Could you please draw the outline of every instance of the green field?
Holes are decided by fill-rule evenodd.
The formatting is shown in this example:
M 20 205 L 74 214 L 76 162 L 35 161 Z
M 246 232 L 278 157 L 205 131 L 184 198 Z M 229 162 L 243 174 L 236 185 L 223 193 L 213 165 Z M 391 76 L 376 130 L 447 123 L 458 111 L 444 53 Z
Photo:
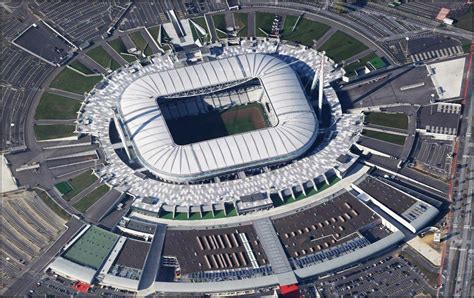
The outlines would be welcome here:
M 271 33 L 272 25 L 275 18 L 275 14 L 271 13 L 256 12 L 255 21 L 255 26 L 256 36 L 259 37 L 265 37 L 269 34 Z M 267 34 L 266 34 L 260 30 L 261 29 L 267 33 Z
M 97 270 L 102 264 L 114 246 L 119 237 L 119 236 L 95 226 L 91 226 L 66 252 L 63 256 L 67 259 L 72 261 Z
M 345 60 L 369 48 L 356 39 L 345 33 L 341 31 L 336 31 L 318 50 L 324 50 L 328 56 L 336 62 L 341 62 L 339 61 Z
M 135 45 L 145 56 L 149 56 L 153 54 L 153 52 L 152 50 L 143 36 L 140 31 L 138 31 L 129 35 Z
M 346 65 L 343 67 L 346 72 L 346 75 L 351 75 L 355 74 L 356 70 L 357 70 L 367 65 L 368 62 L 378 57 L 375 53 L 372 53 L 368 55 L 359 59 L 359 60 L 347 65 Z
M 106 69 L 110 69 L 113 71 L 119 68 L 120 68 L 120 64 L 116 61 L 101 47 L 97 47 L 87 52 L 87 56 L 88 56 L 96 62 Z
M 462 45 L 462 50 L 463 48 L 464 53 L 469 53 L 470 51 L 471 44 L 470 43 L 466 43 Z
M 226 32 L 226 27 L 225 16 L 222 14 L 218 14 L 220 15 L 216 15 L 212 16 L 215 28 L 216 28 L 216 33 L 218 38 L 226 38 L 227 36 Z
M 370 124 L 396 128 L 403 129 L 408 129 L 408 118 L 406 114 L 400 113 L 392 113 L 374 112 L 370 112 L 365 114 L 365 121 Z
M 79 201 L 73 205 L 77 210 L 83 213 L 97 201 L 107 193 L 110 189 L 107 185 L 101 185 L 92 191 Z
M 63 195 L 73 190 L 73 187 L 66 181 L 62 182 L 61 182 L 55 185 L 56 189 Z
M 196 17 L 198 18 L 194 18 L 191 20 L 207 32 L 206 33 L 205 35 L 201 34 L 195 26 L 191 23 L 190 24 L 191 30 L 193 35 L 193 39 L 196 40 L 198 39 L 203 43 L 210 41 L 210 37 L 205 19 L 204 17 Z
M 77 113 L 81 107 L 81 103 L 80 101 L 64 97 L 55 94 L 49 93 L 44 93 L 36 110 L 35 117 L 36 120 L 41 119 L 77 119 Z
M 94 88 L 97 83 L 102 80 L 102 76 L 93 76 L 87 77 L 80 74 L 72 70 L 66 68 L 58 74 L 49 87 L 71 92 L 73 93 L 82 94 L 89 91 Z
M 35 191 L 39 198 L 54 212 L 66 221 L 70 219 L 70 215 L 66 212 L 45 192 L 41 190 L 36 189 Z
M 73 62 L 69 64 L 69 66 L 83 73 L 84 74 L 88 75 L 89 74 L 93 74 L 93 72 L 88 68 L 81 63 L 76 60 L 76 61 Z
M 257 103 L 252 104 L 236 106 L 223 111 L 213 111 L 203 114 L 183 117 L 176 119 L 166 119 L 167 126 L 176 144 L 182 145 L 189 144 L 235 134 L 238 134 L 270 126 L 269 125 L 267 116 L 261 104 Z
M 84 172 L 73 178 L 66 181 L 72 188 L 72 190 L 68 192 L 63 194 L 63 199 L 67 200 L 68 201 L 78 194 L 83 190 L 91 185 L 97 180 L 96 176 L 92 174 L 92 170 L 87 170 L 89 171 Z M 59 183 L 55 185 L 56 187 L 57 188 L 58 188 Z
M 127 49 L 124 44 L 122 40 L 119 38 L 117 38 L 107 43 L 123 58 L 129 63 L 131 63 L 137 60 L 137 57 L 132 54 L 128 54 Z
M 158 35 L 160 28 L 159 24 L 158 26 L 155 26 L 147 28 L 147 29 L 152 37 L 155 41 L 158 41 Z
M 370 63 L 375 69 L 379 69 L 383 68 L 387 66 L 386 62 L 380 57 L 376 56 L 378 57 L 375 57 L 369 61 L 369 65 Z
M 405 142 L 405 136 L 397 135 L 381 132 L 369 130 L 363 130 L 362 133 L 364 136 L 395 144 L 399 145 L 403 145 Z
M 246 13 L 233 13 L 236 27 L 238 27 L 238 36 L 245 37 L 249 36 L 248 35 L 248 14 Z
M 75 128 L 75 126 L 73 125 L 35 125 L 34 128 L 35 133 L 37 141 L 38 140 L 44 140 L 60 138 L 69 137 L 73 136 Z
M 454 26 L 473 32 L 474 30 L 474 6 L 472 3 L 467 13 L 456 19 L 454 23 Z
M 287 16 L 283 30 L 282 38 L 287 40 L 300 43 L 307 46 L 313 46 L 313 40 L 319 40 L 330 28 L 329 26 L 321 23 L 302 18 L 297 25 L 295 31 L 291 32 L 291 30 L 298 17 L 294 16 Z

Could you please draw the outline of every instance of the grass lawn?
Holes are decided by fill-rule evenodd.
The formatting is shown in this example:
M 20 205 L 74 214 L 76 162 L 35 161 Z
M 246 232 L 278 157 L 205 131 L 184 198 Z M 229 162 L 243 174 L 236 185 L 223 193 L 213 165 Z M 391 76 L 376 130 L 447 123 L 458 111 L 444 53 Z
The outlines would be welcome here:
M 147 45 L 147 43 L 140 31 L 139 31 L 129 34 L 129 36 L 132 40 L 136 47 L 144 53 L 145 53 L 145 49 Z
M 474 30 L 474 5 L 472 4 L 471 4 L 468 12 L 460 17 L 456 19 L 455 23 L 454 21 L 454 26 L 473 32 Z
M 383 68 L 387 66 L 386 62 L 380 57 L 377 56 L 375 57 L 368 62 L 376 69 L 380 69 Z
M 83 190 L 91 185 L 97 180 L 96 176 L 92 174 L 92 170 L 87 170 L 89 171 L 84 172 L 73 178 L 66 181 L 72 189 L 72 190 L 68 192 L 63 194 L 63 199 L 67 200 L 68 201 L 78 194 Z M 64 183 L 62 182 L 55 185 L 55 187 L 59 189 L 59 184 Z
M 72 206 L 82 213 L 83 213 L 97 201 L 105 195 L 110 189 L 107 185 L 101 185 L 88 194 L 83 198 Z
M 369 130 L 363 130 L 362 133 L 364 136 L 395 144 L 399 145 L 403 145 L 405 142 L 405 136 L 397 135 L 381 132 Z
M 158 25 L 159 26 L 155 26 L 147 28 L 148 31 L 152 37 L 155 41 L 158 41 L 158 35 L 160 26 Z
M 226 38 L 227 36 L 226 32 L 226 27 L 225 16 L 222 14 L 218 14 L 220 15 L 216 15 L 212 16 L 215 28 L 216 28 L 216 33 L 218 37 L 219 38 Z
M 321 23 L 302 18 L 296 26 L 295 31 L 291 32 L 291 30 L 298 17 L 294 16 L 287 16 L 284 27 L 282 38 L 291 41 L 300 43 L 307 46 L 313 46 L 313 40 L 319 40 L 330 28 L 329 26 Z M 287 26 L 287 22 L 291 22 Z
M 137 60 L 136 56 L 132 55 L 133 54 L 128 54 L 127 49 L 124 44 L 122 40 L 119 38 L 117 38 L 109 42 L 109 45 L 120 55 L 129 63 L 133 62 Z
M 140 31 L 138 31 L 129 35 L 135 45 L 145 56 L 149 56 L 153 54 L 153 52 L 152 50 L 143 36 Z
M 462 50 L 463 48 L 464 53 L 468 53 L 470 52 L 470 48 L 471 44 L 470 43 L 466 43 L 462 45 Z
M 236 27 L 238 27 L 238 36 L 245 37 L 249 36 L 248 35 L 248 14 L 246 13 L 233 13 Z
M 61 182 L 55 185 L 56 189 L 63 195 L 73 190 L 72 186 L 66 181 L 62 182 Z
M 70 62 L 69 66 L 85 74 L 93 74 L 93 72 L 88 68 L 82 64 L 78 61 L 75 61 L 71 63 Z
M 204 17 L 196 17 L 191 20 L 201 27 L 207 32 L 208 32 L 208 28 Z
M 329 57 L 335 61 L 338 62 L 345 60 L 369 48 L 361 42 L 349 35 L 341 31 L 336 31 L 318 50 L 324 50 Z
M 159 216 L 160 218 L 169 219 L 173 219 L 173 213 L 171 212 L 166 211 L 162 210 L 161 209 Z
M 58 74 L 49 87 L 71 92 L 73 93 L 82 94 L 91 90 L 98 82 L 102 80 L 102 76 L 95 76 L 87 77 L 80 74 L 72 70 L 66 68 Z
M 106 69 L 109 68 L 112 70 L 117 70 L 120 66 L 120 64 L 113 59 L 102 47 L 97 47 L 87 52 L 87 56 L 88 56 L 96 62 Z
M 286 34 L 290 34 L 292 31 L 293 27 L 298 19 L 300 17 L 296 16 L 288 15 L 285 18 L 285 20 L 283 26 L 283 35 Z M 296 28 L 295 29 L 296 31 Z
M 347 75 L 350 75 L 355 74 L 355 71 L 367 65 L 368 62 L 378 57 L 375 53 L 372 53 L 368 55 L 359 59 L 359 61 L 356 61 L 350 64 L 344 66 L 344 70 L 346 71 Z
M 76 126 L 72 125 L 35 125 L 34 128 L 35 133 L 37 141 L 38 140 L 44 140 L 60 138 L 69 137 L 73 136 L 74 131 Z
M 191 31 L 192 31 L 193 39 L 195 40 L 199 39 L 202 43 L 210 41 L 210 37 L 205 19 L 204 17 L 196 17 L 198 18 L 193 18 L 192 21 L 200 27 L 205 30 L 206 33 L 203 35 L 197 28 L 196 29 L 194 24 L 190 23 Z
M 50 198 L 48 194 L 41 190 L 35 190 L 36 193 L 41 200 L 55 213 L 66 221 L 70 219 L 70 215 L 66 212 L 51 198 Z
M 212 16 L 215 28 L 220 30 L 226 32 L 226 27 L 225 16 L 222 14 L 217 14 L 219 15 L 214 15 Z
M 408 129 L 408 118 L 406 114 L 400 113 L 389 113 L 375 112 L 365 113 L 365 121 L 371 124 L 402 129 Z
M 76 119 L 77 115 L 77 110 L 78 112 L 81 106 L 80 101 L 60 96 L 55 94 L 49 93 L 44 93 L 36 110 L 35 119 Z
M 261 29 L 264 31 L 268 34 L 272 33 L 271 32 L 273 22 L 275 18 L 275 14 L 271 13 L 268 13 L 256 12 L 255 20 L 255 24 L 256 36 L 259 37 L 266 37 L 267 35 L 259 29 Z
M 188 220 L 188 214 L 184 212 L 177 212 L 175 218 L 173 219 L 178 220 Z M 198 214 L 199 216 L 199 213 Z

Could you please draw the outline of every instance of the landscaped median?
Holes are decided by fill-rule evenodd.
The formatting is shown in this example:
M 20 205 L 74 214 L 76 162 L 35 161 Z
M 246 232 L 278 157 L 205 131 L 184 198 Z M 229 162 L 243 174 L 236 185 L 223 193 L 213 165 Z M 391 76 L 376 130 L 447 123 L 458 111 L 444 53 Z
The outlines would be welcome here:
M 372 130 L 368 130 L 364 129 L 362 132 L 362 135 L 371 138 L 391 143 L 398 145 L 404 145 L 406 138 L 405 136 L 393 134 L 382 132 Z
M 110 190 L 109 186 L 105 185 L 101 185 L 89 193 L 79 201 L 74 204 L 73 205 L 74 208 L 83 213 L 87 211 L 93 204 L 101 198 Z
M 39 198 L 54 212 L 59 216 L 65 220 L 69 220 L 70 219 L 70 215 L 66 212 L 44 191 L 39 189 L 35 189 L 35 191 Z
M 70 137 L 74 137 L 75 126 L 73 125 L 35 125 L 34 128 L 35 135 L 37 140 L 40 141 L 55 139 Z
M 99 46 L 89 51 L 88 51 L 86 55 L 103 67 L 103 68 L 112 70 L 113 71 L 119 68 L 120 68 L 120 64 L 109 55 L 103 48 Z
M 50 93 L 44 93 L 36 110 L 35 117 L 36 120 L 45 119 L 77 119 L 77 113 L 81 106 L 81 102 L 77 100 L 72 99 Z
M 128 54 L 127 49 L 124 44 L 122 40 L 119 38 L 117 38 L 113 40 L 109 42 L 108 42 L 111 47 L 124 59 L 129 63 L 131 63 L 137 60 L 137 58 L 136 56 L 132 54 Z
M 102 75 L 92 76 L 85 76 L 73 70 L 66 68 L 61 72 L 57 75 L 49 87 L 58 89 L 78 94 L 83 94 L 89 91 L 94 88 L 97 83 L 102 80 Z
M 395 128 L 407 130 L 408 126 L 408 118 L 406 114 L 402 113 L 392 113 L 374 112 L 365 113 L 365 122 L 369 124 Z

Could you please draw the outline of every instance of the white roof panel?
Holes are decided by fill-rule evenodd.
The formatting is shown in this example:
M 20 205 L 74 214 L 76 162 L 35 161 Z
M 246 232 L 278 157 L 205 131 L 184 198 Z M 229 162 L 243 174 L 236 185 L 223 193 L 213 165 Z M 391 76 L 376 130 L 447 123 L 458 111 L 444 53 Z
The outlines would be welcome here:
M 269 55 L 253 53 L 156 73 L 138 73 L 125 89 L 119 101 L 119 110 L 122 122 L 125 124 L 138 158 L 150 171 L 166 179 L 181 182 L 206 178 L 221 173 L 239 170 L 251 163 L 258 165 L 288 160 L 302 154 L 315 140 L 318 123 L 314 113 L 306 98 L 295 73 L 285 62 Z M 175 145 L 163 115 L 156 101 L 157 97 L 211 86 L 221 83 L 230 83 L 244 79 L 259 78 L 271 101 L 278 121 L 276 126 L 263 129 L 187 145 Z M 166 113 L 176 115 L 185 114 L 184 110 L 175 109 L 170 107 Z

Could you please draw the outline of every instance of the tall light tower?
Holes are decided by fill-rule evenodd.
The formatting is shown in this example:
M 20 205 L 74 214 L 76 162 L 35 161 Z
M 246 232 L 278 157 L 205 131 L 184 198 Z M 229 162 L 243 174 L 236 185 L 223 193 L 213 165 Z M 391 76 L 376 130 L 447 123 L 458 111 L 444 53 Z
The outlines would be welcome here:
M 315 89 L 319 81 L 318 100 L 318 115 L 320 120 L 321 118 L 322 111 L 323 97 L 324 77 L 324 69 L 325 55 L 325 51 L 321 52 L 321 57 L 319 73 L 315 73 L 313 79 L 310 91 L 312 95 Z

